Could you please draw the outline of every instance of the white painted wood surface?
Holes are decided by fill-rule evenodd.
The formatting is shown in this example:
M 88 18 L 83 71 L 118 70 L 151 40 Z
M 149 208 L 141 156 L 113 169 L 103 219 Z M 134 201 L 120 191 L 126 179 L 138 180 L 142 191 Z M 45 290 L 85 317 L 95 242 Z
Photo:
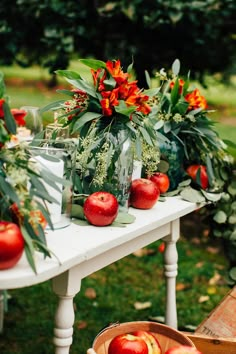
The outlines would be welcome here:
M 195 210 L 198 206 L 194 203 L 187 202 L 177 197 L 168 197 L 165 202 L 158 201 L 152 209 L 148 210 L 129 209 L 129 213 L 136 217 L 135 222 L 123 228 L 115 227 L 100 227 L 71 225 L 63 229 L 54 231 L 48 231 L 46 235 L 48 246 L 57 257 L 43 259 L 42 254 L 37 254 L 37 275 L 32 271 L 24 256 L 14 268 L 8 270 L 0 271 L 0 290 L 20 288 L 30 286 L 52 279 L 53 289 L 59 299 L 57 310 L 55 316 L 54 342 L 55 346 L 55 354 L 68 354 L 73 338 L 73 329 L 74 319 L 73 298 L 80 290 L 81 280 L 87 276 L 147 245 L 162 238 L 166 244 L 164 258 L 165 262 L 164 269 L 166 280 L 166 324 L 177 329 L 176 292 L 176 281 L 178 257 L 176 243 L 179 237 L 179 222 L 181 217 Z

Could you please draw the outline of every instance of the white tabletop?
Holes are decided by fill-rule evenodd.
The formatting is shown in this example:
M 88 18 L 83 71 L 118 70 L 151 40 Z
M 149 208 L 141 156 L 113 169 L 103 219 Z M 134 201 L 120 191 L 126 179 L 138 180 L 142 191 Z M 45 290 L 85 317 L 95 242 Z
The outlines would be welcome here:
M 75 266 L 77 266 L 107 252 L 112 253 L 112 249 L 124 244 L 150 231 L 158 228 L 195 210 L 196 204 L 185 201 L 178 197 L 167 197 L 165 202 L 158 201 L 152 209 L 146 210 L 141 210 L 130 208 L 128 212 L 136 217 L 135 222 L 124 227 L 115 227 L 109 226 L 105 227 L 83 226 L 76 225 L 72 221 L 71 225 L 63 229 L 52 231 L 48 231 L 46 235 L 48 247 L 57 257 L 43 259 L 42 254 L 36 252 L 36 260 L 37 274 L 34 273 L 24 255 L 15 267 L 8 270 L 0 271 L 0 289 L 13 289 L 33 285 L 50 279 L 58 275 Z

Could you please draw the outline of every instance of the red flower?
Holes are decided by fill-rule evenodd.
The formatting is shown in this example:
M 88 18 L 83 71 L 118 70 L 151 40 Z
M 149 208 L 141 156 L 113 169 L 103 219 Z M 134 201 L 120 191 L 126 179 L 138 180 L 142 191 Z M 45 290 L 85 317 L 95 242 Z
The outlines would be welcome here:
M 26 123 L 24 119 L 27 114 L 28 113 L 24 110 L 20 109 L 13 109 L 15 108 L 11 109 L 11 112 L 15 120 L 17 125 L 20 126 L 25 126 Z
M 204 96 L 201 95 L 199 89 L 196 89 L 190 93 L 188 93 L 185 97 L 186 101 L 190 103 L 189 104 L 188 110 L 191 110 L 200 108 L 205 109 L 207 108 L 207 102 Z
M 3 119 L 4 118 L 4 114 L 3 105 L 5 102 L 5 100 L 4 99 L 0 99 L 0 119 Z

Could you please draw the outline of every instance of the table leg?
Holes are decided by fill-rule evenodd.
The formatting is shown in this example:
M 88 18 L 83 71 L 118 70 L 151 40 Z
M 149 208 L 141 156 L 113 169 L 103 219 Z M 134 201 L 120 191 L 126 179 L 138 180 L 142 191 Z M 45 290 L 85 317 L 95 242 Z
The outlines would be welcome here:
M 70 347 L 72 343 L 73 339 L 73 329 L 75 314 L 74 316 L 74 311 L 73 300 L 75 295 L 79 292 L 81 285 L 81 280 L 78 275 L 74 268 L 73 268 L 56 277 L 52 280 L 53 290 L 58 297 L 59 297 L 59 301 L 55 316 L 54 340 L 55 350 L 55 354 L 69 354 Z
M 165 323 L 173 328 L 177 329 L 178 325 L 177 319 L 176 296 L 176 281 L 178 265 L 178 255 L 177 250 L 176 243 L 179 238 L 180 229 L 179 224 L 180 222 L 178 218 L 171 223 L 171 234 L 163 238 L 166 244 L 164 256 L 164 265 L 166 281 L 166 308 Z

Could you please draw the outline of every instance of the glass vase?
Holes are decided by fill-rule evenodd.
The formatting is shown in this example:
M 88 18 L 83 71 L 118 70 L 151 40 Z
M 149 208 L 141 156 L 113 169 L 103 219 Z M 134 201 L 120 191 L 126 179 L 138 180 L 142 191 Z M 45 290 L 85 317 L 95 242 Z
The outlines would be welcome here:
M 168 191 L 172 191 L 176 189 L 177 188 L 179 183 L 183 180 L 184 174 L 184 169 L 183 165 L 184 157 L 184 150 L 182 144 L 176 139 L 169 142 L 160 142 L 160 145 L 161 159 L 167 161 L 169 165 L 168 171 L 166 172 L 170 180 L 170 186 Z
M 117 121 L 114 122 L 110 125 L 99 121 L 95 129 L 94 138 L 90 145 L 87 149 L 81 152 L 80 146 L 78 152 L 77 159 L 78 167 L 83 159 L 83 152 L 86 154 L 89 150 L 90 152 L 86 165 L 77 170 L 80 176 L 82 191 L 85 194 L 90 194 L 96 191 L 106 191 L 111 193 L 116 196 L 119 204 L 119 211 L 128 212 L 128 203 L 133 170 L 133 146 L 130 131 L 124 123 Z

